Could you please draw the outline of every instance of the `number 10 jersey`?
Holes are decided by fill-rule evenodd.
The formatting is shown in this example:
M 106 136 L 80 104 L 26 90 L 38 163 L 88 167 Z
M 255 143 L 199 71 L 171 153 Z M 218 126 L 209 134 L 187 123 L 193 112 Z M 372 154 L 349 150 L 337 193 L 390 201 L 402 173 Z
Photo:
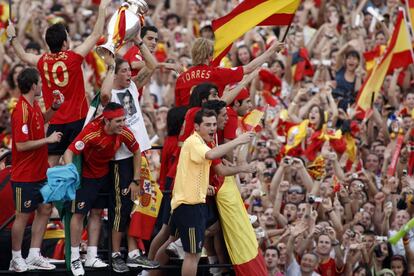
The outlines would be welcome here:
M 37 67 L 40 72 L 42 80 L 42 92 L 46 108 L 47 109 L 53 104 L 53 91 L 58 90 L 64 95 L 65 101 L 54 115 L 50 121 L 51 124 L 64 124 L 80 120 L 85 118 L 88 110 L 88 105 L 85 94 L 85 89 L 82 68 L 81 68 L 84 57 L 70 50 L 56 53 L 45 53 L 39 60 Z

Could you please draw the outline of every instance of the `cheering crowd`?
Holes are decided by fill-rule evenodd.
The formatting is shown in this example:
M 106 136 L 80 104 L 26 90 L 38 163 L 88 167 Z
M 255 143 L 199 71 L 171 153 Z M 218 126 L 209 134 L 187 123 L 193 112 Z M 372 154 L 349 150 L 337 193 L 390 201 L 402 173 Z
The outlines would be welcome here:
M 144 269 L 140 275 L 169 275 L 158 267 L 169 263 L 171 255 L 182 259 L 181 275 L 196 275 L 200 257 L 206 257 L 211 275 L 295 276 L 300 275 L 414 275 L 414 131 L 414 70 L 411 43 L 406 55 L 402 55 L 402 41 L 411 39 L 410 0 L 282 0 L 278 2 L 300 3 L 289 26 L 255 26 L 232 44 L 227 53 L 218 61 L 212 21 L 229 13 L 240 3 L 236 1 L 208 0 L 149 1 L 139 34 L 117 48 L 115 56 L 104 50 L 101 58 L 95 50 L 108 39 L 109 20 L 124 1 L 22 0 L 9 2 L 0 0 L 0 66 L 1 70 L 0 97 L 1 103 L 0 200 L 4 211 L 0 212 L 0 248 L 7 248 L 0 258 L 0 269 L 19 272 L 56 269 L 50 258 L 64 259 L 62 243 L 70 243 L 69 267 L 74 276 L 85 275 L 85 267 L 102 268 L 109 266 L 120 274 L 138 267 Z M 135 237 L 131 216 L 136 207 L 145 203 L 144 195 L 149 190 L 151 204 L 157 211 L 156 224 L 141 220 L 140 228 L 149 229 L 151 238 Z M 75 186 L 63 206 L 45 198 L 45 188 L 62 183 Z M 112 256 L 107 261 L 100 252 L 103 234 L 112 236 Z M 146 165 L 163 194 L 162 201 L 143 173 Z M 70 237 L 59 234 L 51 244 L 51 234 L 67 228 Z M 110 223 L 111 233 L 100 231 Z M 68 219 L 59 221 L 64 208 Z M 390 61 L 385 70 L 381 69 L 385 59 Z M 233 264 L 232 270 L 219 264 Z M 8 22 L 8 9 L 14 20 Z M 378 91 L 368 90 L 377 85 Z

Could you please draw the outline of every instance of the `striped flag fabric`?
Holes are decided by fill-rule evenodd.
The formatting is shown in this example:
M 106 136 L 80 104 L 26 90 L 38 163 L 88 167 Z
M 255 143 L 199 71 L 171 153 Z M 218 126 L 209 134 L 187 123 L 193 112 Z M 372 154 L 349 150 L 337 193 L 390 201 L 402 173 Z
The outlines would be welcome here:
M 406 8 L 407 6 L 408 17 L 410 21 L 411 24 L 410 25 L 412 33 L 413 35 L 414 29 L 414 0 L 405 0 Z
M 212 65 L 218 66 L 221 60 L 231 48 L 233 42 L 235 41 L 255 26 L 289 25 L 292 21 L 295 13 L 301 1 L 299 0 L 244 0 L 228 14 L 218 19 L 212 21 L 212 26 L 215 36 L 214 53 Z
M 368 73 L 370 73 L 374 67 L 376 63 L 378 58 L 380 58 L 385 51 L 386 47 L 385 45 L 378 45 L 371 51 L 370 51 L 363 53 L 363 54 L 365 61 L 365 68 Z
M 242 118 L 241 123 L 241 124 L 243 131 L 255 131 L 257 132 L 261 130 L 260 123 L 261 119 L 262 119 L 265 112 L 266 107 L 259 107 L 255 109 L 254 109 L 248 113 Z
M 369 111 L 373 101 L 377 96 L 381 88 L 386 75 L 393 72 L 394 69 L 407 66 L 414 61 L 411 42 L 411 38 L 409 34 L 405 18 L 404 11 L 400 10 L 398 14 L 396 23 L 392 37 L 391 37 L 386 50 L 380 62 L 376 64 L 361 88 L 357 97 L 357 112 L 363 113 Z
M 129 235 L 133 237 L 145 240 L 150 240 L 157 218 L 161 202 L 163 195 L 158 185 L 154 179 L 150 170 L 148 160 L 143 152 L 141 159 L 141 187 L 142 191 L 138 201 L 134 204 L 133 210 L 131 214 L 131 218 L 129 230 Z
M 300 48 L 298 52 L 294 53 L 292 59 L 292 73 L 295 82 L 301 81 L 306 76 L 313 76 L 314 72 L 314 71 L 309 58 L 309 54 L 306 48 Z

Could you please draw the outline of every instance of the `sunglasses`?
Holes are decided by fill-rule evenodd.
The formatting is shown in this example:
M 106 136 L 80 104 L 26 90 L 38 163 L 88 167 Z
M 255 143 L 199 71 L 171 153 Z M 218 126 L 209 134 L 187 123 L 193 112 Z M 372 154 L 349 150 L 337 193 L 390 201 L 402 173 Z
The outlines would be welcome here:
M 292 193 L 300 194 L 304 194 L 304 191 L 301 189 L 289 189 L 288 192 L 288 194 L 294 194 Z

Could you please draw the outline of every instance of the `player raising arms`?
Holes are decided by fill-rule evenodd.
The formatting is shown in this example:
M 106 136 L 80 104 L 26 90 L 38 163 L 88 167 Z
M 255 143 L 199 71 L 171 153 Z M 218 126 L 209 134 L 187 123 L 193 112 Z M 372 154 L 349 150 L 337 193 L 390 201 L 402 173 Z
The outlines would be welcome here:
M 106 8 L 111 4 L 111 0 L 101 0 L 99 10 L 97 21 L 92 32 L 81 45 L 72 50 L 69 49 L 69 37 L 64 25 L 59 23 L 50 26 L 46 31 L 45 40 L 51 52 L 37 55 L 25 52 L 21 44 L 16 38 L 16 32 L 13 24 L 9 24 L 7 31 L 7 35 L 18 57 L 23 61 L 29 64 L 37 67 L 40 72 L 42 80 L 42 90 L 46 109 L 50 108 L 53 102 L 53 91 L 58 90 L 64 95 L 65 99 L 64 103 L 51 120 L 46 134 L 49 135 L 55 131 L 62 132 L 63 136 L 60 142 L 48 145 L 49 163 L 52 166 L 56 165 L 68 146 L 81 130 L 88 110 L 88 103 L 85 96 L 85 90 L 83 74 L 81 67 L 85 56 L 91 51 L 102 34 L 104 29 Z

